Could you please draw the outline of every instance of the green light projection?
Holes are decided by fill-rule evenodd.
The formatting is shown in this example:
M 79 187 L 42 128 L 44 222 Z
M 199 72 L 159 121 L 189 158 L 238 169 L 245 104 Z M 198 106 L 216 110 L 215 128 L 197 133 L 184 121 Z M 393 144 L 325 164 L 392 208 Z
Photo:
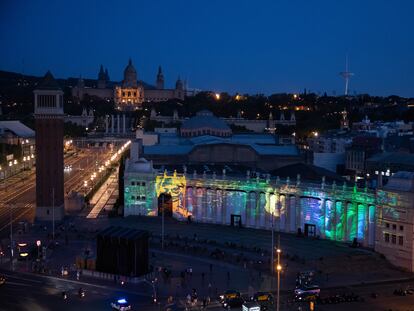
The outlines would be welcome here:
M 215 223 L 230 223 L 231 214 L 241 215 L 243 225 L 258 228 L 271 228 L 273 215 L 275 230 L 294 232 L 299 228 L 303 229 L 305 224 L 315 224 L 317 234 L 324 238 L 336 240 L 352 240 L 355 236 L 360 240 L 365 239 L 368 233 L 369 239 L 373 241 L 373 228 L 375 224 L 375 209 L 376 201 L 375 196 L 364 191 L 359 191 L 355 188 L 351 189 L 327 187 L 325 188 L 318 184 L 313 187 L 293 184 L 278 184 L 268 180 L 262 180 L 251 179 L 243 180 L 207 178 L 192 178 L 192 176 L 174 173 L 170 174 L 165 173 L 155 176 L 154 189 L 155 195 L 153 199 L 147 194 L 147 207 L 145 211 L 147 215 L 157 215 L 157 207 L 153 202 L 163 193 L 171 194 L 173 204 L 173 216 L 182 219 L 192 215 L 195 221 Z M 397 198 L 383 195 L 382 199 L 396 204 Z M 126 194 L 129 188 L 125 188 Z

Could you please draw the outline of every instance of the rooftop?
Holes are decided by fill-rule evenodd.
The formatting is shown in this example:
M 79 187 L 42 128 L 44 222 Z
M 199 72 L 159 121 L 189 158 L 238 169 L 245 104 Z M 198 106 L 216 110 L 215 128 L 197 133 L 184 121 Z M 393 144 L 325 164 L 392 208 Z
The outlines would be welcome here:
M 35 136 L 35 132 L 31 129 L 19 121 L 0 121 L 0 129 L 3 131 L 8 131 L 13 132 L 16 136 L 24 138 L 32 138 Z

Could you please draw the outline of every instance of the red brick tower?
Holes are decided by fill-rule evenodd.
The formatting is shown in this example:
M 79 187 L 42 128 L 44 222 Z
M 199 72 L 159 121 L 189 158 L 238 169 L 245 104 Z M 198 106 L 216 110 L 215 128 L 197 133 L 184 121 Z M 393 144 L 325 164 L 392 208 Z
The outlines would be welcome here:
M 53 220 L 58 221 L 64 217 L 64 196 L 63 157 L 63 92 L 52 75 L 49 70 L 45 76 L 43 81 L 34 92 L 35 100 L 35 106 L 34 110 L 36 127 L 36 219 L 39 220 L 49 221 Z

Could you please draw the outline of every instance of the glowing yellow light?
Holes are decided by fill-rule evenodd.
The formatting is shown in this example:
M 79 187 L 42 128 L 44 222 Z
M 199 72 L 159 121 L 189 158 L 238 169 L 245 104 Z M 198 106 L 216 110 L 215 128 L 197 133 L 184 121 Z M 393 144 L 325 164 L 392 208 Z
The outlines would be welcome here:
M 281 271 L 282 270 L 282 266 L 280 265 L 281 264 L 277 265 L 276 269 L 278 270 L 276 271 Z
M 215 96 L 216 100 L 220 100 L 220 96 L 221 97 L 219 93 L 215 93 Z

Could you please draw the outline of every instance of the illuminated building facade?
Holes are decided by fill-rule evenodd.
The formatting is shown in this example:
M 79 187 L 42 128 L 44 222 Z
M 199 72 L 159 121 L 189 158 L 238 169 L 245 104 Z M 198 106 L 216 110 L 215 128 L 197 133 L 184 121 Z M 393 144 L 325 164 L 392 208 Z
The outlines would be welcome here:
M 124 216 L 139 215 L 155 216 L 159 214 L 160 196 L 169 196 L 172 216 L 179 220 L 186 220 L 189 216 L 196 222 L 230 225 L 240 225 L 251 228 L 272 229 L 272 220 L 276 231 L 295 233 L 299 230 L 306 235 L 341 241 L 351 241 L 355 238 L 365 246 L 375 247 L 375 228 L 376 206 L 375 193 L 344 185 L 326 184 L 322 179 L 321 183 L 305 183 L 300 180 L 300 175 L 295 181 L 284 180 L 265 174 L 252 173 L 248 170 L 241 174 L 232 174 L 232 166 L 200 166 L 208 170 L 201 174 L 184 166 L 180 172 L 158 170 L 153 167 L 152 163 L 142 158 L 127 161 L 124 178 Z
M 155 86 L 150 85 L 142 81 L 138 80 L 137 72 L 130 59 L 124 71 L 124 78 L 121 83 L 114 83 L 109 80 L 108 70 L 101 65 L 96 84 L 86 86 L 84 80 L 80 77 L 77 83 L 72 89 L 72 97 L 78 100 L 83 100 L 86 95 L 93 97 L 97 97 L 108 101 L 113 100 L 119 110 L 132 110 L 141 109 L 143 101 L 150 102 L 160 102 L 173 99 L 184 100 L 185 96 L 194 96 L 196 92 L 187 90 L 183 81 L 178 77 L 174 88 L 164 88 L 164 76 L 161 67 L 159 67 L 155 82 Z
M 144 90 L 142 85 L 137 83 L 137 73 L 132 63 L 132 60 L 130 59 L 128 64 L 124 71 L 124 79 L 121 86 L 115 86 L 114 95 L 114 100 L 116 105 L 122 110 L 138 108 L 144 100 Z
M 392 175 L 389 179 L 388 183 L 377 192 L 377 204 L 378 208 L 377 212 L 376 233 L 375 250 L 383 254 L 393 264 L 409 271 L 414 271 L 414 176 L 414 172 L 401 171 Z

